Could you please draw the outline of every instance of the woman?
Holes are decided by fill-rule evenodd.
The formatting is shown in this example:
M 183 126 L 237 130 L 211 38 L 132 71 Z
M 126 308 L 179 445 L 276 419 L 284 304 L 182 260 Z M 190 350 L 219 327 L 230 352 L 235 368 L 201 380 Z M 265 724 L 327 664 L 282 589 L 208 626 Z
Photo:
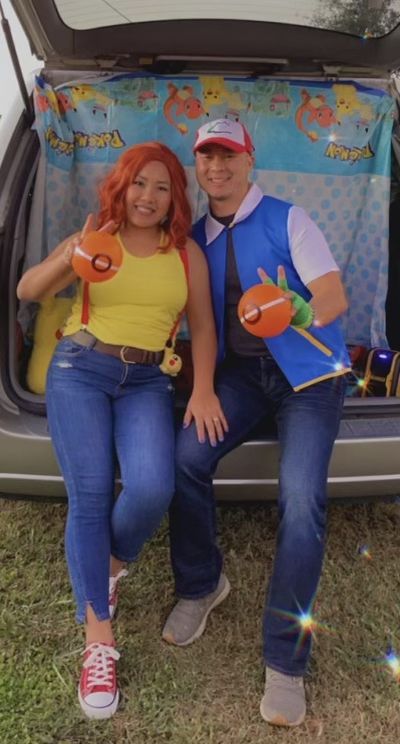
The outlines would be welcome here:
M 170 376 L 160 370 L 166 343 L 184 308 L 191 331 L 194 374 L 193 390 L 184 416 L 184 427 L 194 419 L 200 441 L 221 439 L 228 426 L 213 387 L 216 342 L 206 262 L 201 250 L 187 235 L 191 225 L 191 211 L 185 194 L 186 176 L 176 156 L 163 144 L 151 142 L 129 148 L 114 166 L 100 188 L 99 231 L 116 232 L 124 253 L 121 267 L 111 280 L 90 285 L 88 302 L 79 280 L 77 297 L 50 366 L 46 392 L 50 432 L 68 494 L 68 515 L 66 529 L 66 552 L 71 581 L 77 604 L 77 621 L 85 623 L 86 645 L 78 695 L 83 712 L 90 718 L 109 718 L 117 710 L 119 694 L 116 678 L 117 653 L 111 622 L 115 609 L 117 581 L 126 574 L 125 565 L 137 558 L 145 541 L 154 533 L 166 512 L 174 490 L 174 440 L 173 387 Z M 26 272 L 16 289 L 19 299 L 40 301 L 59 292 L 78 279 L 70 263 L 76 247 L 94 224 L 90 215 L 81 234 L 65 239 L 42 263 Z M 116 461 L 119 465 L 123 488 L 114 502 L 114 481 Z M 82 325 L 84 303 L 88 317 Z M 187 257 L 189 272 L 185 271 L 183 257 Z

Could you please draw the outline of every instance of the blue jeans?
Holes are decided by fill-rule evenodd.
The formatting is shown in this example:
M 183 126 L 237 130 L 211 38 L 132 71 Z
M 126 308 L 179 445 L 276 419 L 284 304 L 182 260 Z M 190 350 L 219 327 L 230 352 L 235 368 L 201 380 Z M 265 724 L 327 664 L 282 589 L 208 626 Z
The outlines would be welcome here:
M 177 441 L 176 493 L 170 508 L 171 554 L 178 596 L 190 599 L 203 597 L 216 588 L 222 568 L 222 557 L 216 542 L 215 506 L 212 481 L 219 459 L 243 441 L 255 425 L 267 414 L 274 415 L 277 424 L 281 455 L 280 460 L 279 525 L 275 559 L 263 619 L 264 658 L 267 665 L 281 672 L 292 675 L 304 675 L 311 647 L 310 635 L 301 643 L 299 629 L 294 622 L 300 611 L 312 607 L 322 568 L 326 519 L 326 483 L 328 466 L 341 415 L 344 390 L 344 377 L 339 377 L 318 383 L 295 393 L 273 360 L 265 357 L 248 358 L 230 357 L 222 366 L 217 377 L 216 390 L 229 425 L 224 441 L 213 448 L 207 443 L 199 444 L 194 426 L 180 432 Z
M 123 561 L 132 561 L 136 559 L 144 543 L 155 531 L 167 510 L 174 491 L 174 458 L 175 440 L 173 406 L 174 392 L 170 377 L 162 373 L 157 365 L 126 364 L 118 359 L 79 345 L 65 338 L 57 347 L 48 372 L 46 395 L 49 426 L 53 444 L 68 493 L 68 514 L 66 528 L 66 549 L 69 572 L 77 604 L 77 621 L 84 621 L 87 607 L 90 603 L 99 621 L 109 619 L 108 588 L 110 554 Z M 114 481 L 117 461 L 119 465 L 123 488 L 115 502 L 114 496 Z

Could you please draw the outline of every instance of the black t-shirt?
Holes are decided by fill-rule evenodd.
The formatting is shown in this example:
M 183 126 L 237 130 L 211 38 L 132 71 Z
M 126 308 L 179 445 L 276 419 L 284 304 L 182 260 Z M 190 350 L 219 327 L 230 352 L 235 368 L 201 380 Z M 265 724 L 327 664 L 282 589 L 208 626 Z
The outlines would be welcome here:
M 228 229 L 234 218 L 234 214 L 226 217 L 219 217 L 212 215 L 216 220 L 228 228 L 227 233 L 227 252 L 225 282 L 225 344 L 227 352 L 232 352 L 241 356 L 266 356 L 270 354 L 263 340 L 251 334 L 244 328 L 239 319 L 237 309 L 240 298 L 243 293 L 238 274 L 233 244 L 233 232 L 234 228 Z

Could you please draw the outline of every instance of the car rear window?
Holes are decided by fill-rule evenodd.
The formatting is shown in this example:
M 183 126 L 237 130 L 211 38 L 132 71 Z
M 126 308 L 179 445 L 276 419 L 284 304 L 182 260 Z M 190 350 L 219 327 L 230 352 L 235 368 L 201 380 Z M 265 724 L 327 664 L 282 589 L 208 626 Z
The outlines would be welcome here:
M 54 0 L 55 5 L 64 23 L 72 29 L 81 30 L 139 22 L 187 19 L 225 19 L 284 23 L 319 28 L 325 28 L 368 38 L 385 35 L 396 27 L 400 20 L 400 0 L 360 0 L 357 4 L 351 0 L 338 0 L 334 3 L 329 0 L 284 0 L 251 0 L 243 4 L 243 0 L 204 0 L 200 3 L 189 2 L 185 0 L 160 0 L 153 2 L 146 0 L 85 0 Z

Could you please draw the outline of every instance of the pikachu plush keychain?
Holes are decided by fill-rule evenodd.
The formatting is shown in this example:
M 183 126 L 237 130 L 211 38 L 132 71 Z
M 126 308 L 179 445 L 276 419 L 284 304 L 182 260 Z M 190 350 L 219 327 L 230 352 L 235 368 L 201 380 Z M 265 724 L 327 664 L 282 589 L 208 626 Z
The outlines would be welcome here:
M 182 358 L 176 353 L 174 348 L 176 337 L 182 317 L 183 317 L 185 308 L 184 308 L 178 317 L 165 346 L 163 359 L 159 367 L 163 373 L 174 377 L 178 375 L 182 368 Z M 189 287 L 189 269 L 188 258 L 186 248 L 182 248 L 179 252 L 184 268 L 187 283 Z
M 176 354 L 174 349 L 173 340 L 169 338 L 165 347 L 163 360 L 159 366 L 160 370 L 165 374 L 172 376 L 177 376 L 182 368 L 182 360 L 180 356 Z

